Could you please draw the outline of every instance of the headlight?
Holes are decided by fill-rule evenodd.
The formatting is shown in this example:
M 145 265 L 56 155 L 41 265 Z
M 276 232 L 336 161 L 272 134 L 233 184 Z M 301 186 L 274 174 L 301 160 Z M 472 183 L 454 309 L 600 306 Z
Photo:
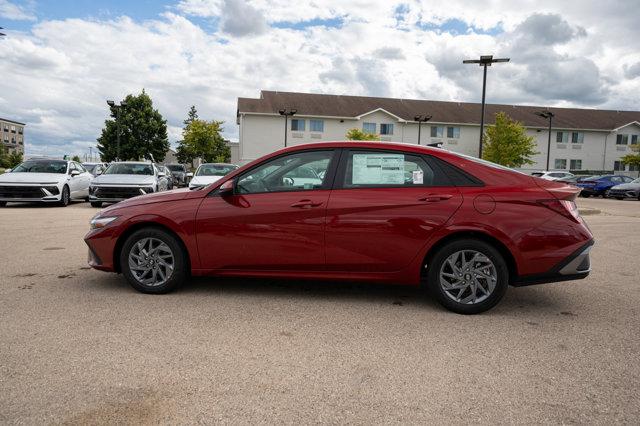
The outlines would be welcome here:
M 117 216 L 113 216 L 101 217 L 98 215 L 93 217 L 90 221 L 90 227 L 93 231 L 93 229 L 98 229 L 106 227 L 109 224 L 118 218 Z

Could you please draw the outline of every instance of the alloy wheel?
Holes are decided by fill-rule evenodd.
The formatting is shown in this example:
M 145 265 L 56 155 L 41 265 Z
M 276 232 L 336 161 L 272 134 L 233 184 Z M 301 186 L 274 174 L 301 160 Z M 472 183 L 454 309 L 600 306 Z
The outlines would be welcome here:
M 175 265 L 174 255 L 171 249 L 166 243 L 159 239 L 149 237 L 137 241 L 131 248 L 128 258 L 129 269 L 134 278 L 141 284 L 145 286 L 154 287 L 162 285 L 170 278 L 173 273 Z
M 439 272 L 439 283 L 444 293 L 448 297 L 456 302 L 464 304 L 475 304 L 480 303 L 490 297 L 496 287 L 497 279 L 497 271 L 495 265 L 487 256 L 480 252 L 475 250 L 460 250 L 450 255 L 443 263 Z

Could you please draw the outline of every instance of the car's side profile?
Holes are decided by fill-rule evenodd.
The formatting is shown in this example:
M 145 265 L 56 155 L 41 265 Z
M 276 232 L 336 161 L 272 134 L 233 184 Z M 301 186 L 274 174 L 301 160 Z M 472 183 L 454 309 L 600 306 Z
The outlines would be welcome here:
M 542 171 L 540 172 L 536 172 L 532 173 L 532 177 L 533 176 L 548 180 L 555 181 L 563 179 L 569 179 L 574 177 L 573 173 L 562 171 Z
M 8 202 L 36 202 L 56 204 L 63 206 L 67 206 L 73 198 L 84 200 L 89 196 L 89 187 L 92 176 L 81 164 L 73 161 L 51 159 L 47 158 L 35 158 L 24 161 L 13 169 L 6 172 L 0 176 L 0 206 L 4 206 Z
M 190 275 L 271 277 L 331 280 L 360 280 L 427 287 L 445 307 L 459 313 L 476 313 L 489 309 L 501 299 L 508 287 L 583 278 L 590 272 L 589 251 L 594 239 L 579 215 L 574 200 L 579 189 L 566 184 L 539 179 L 489 163 L 443 150 L 414 145 L 373 142 L 325 142 L 286 148 L 241 167 L 204 189 L 190 191 L 180 190 L 136 197 L 110 207 L 95 216 L 85 240 L 90 249 L 89 264 L 99 270 L 122 272 L 135 289 L 148 293 L 163 293 L 174 289 Z M 296 181 L 297 175 L 314 176 Z
M 602 196 L 604 197 L 609 189 L 616 185 L 633 182 L 633 178 L 622 175 L 604 175 L 600 176 L 595 176 L 589 179 L 581 181 L 575 185 L 582 189 L 580 195 L 584 197 L 597 196 Z

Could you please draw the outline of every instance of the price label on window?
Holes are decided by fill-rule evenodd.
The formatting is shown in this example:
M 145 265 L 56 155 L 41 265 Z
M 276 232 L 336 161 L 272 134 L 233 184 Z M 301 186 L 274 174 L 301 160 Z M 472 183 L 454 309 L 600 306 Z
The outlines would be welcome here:
M 368 154 L 353 154 L 352 183 L 356 185 L 369 184 L 404 184 L 404 155 L 400 154 L 385 154 L 372 153 Z

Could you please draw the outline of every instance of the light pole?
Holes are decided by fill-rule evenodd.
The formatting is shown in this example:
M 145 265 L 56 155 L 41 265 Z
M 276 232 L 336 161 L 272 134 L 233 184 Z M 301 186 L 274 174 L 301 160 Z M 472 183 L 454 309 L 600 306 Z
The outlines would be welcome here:
M 297 109 L 289 108 L 284 108 L 279 110 L 279 114 L 285 117 L 285 126 L 284 131 L 285 129 L 284 140 L 284 147 L 287 147 L 287 133 L 288 129 L 287 127 L 288 117 L 291 116 L 291 117 L 297 113 Z
M 481 110 L 481 121 L 479 147 L 479 158 L 482 158 L 482 148 L 484 127 L 485 107 L 486 84 L 487 68 L 489 65 L 490 67 L 492 63 L 509 62 L 510 58 L 498 58 L 494 59 L 492 55 L 482 55 L 479 60 L 463 60 L 463 64 L 478 64 L 484 68 L 483 73 L 482 103 Z
M 543 111 L 535 112 L 535 114 L 541 117 L 549 120 L 548 133 L 548 139 L 547 154 L 546 167 L 545 171 L 549 171 L 550 161 L 551 134 L 552 125 L 552 121 L 555 114 L 552 112 L 547 110 Z
M 113 100 L 107 100 L 108 105 L 115 110 L 116 121 L 117 131 L 116 129 L 117 135 L 117 160 L 120 161 L 120 108 L 124 108 L 128 105 L 125 101 L 121 101 L 117 106 Z
M 418 145 L 422 144 L 421 143 L 421 123 L 429 121 L 432 117 L 432 115 L 425 114 L 423 115 L 415 115 L 414 120 L 418 122 Z

